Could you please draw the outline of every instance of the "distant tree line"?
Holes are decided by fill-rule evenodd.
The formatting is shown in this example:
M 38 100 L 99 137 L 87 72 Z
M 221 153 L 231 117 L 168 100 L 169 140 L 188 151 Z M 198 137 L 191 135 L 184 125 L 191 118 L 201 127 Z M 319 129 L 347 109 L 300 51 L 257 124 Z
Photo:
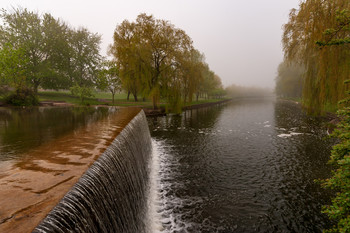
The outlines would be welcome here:
M 289 63 L 285 61 L 278 66 L 277 76 L 275 80 L 276 82 L 275 91 L 276 95 L 285 98 L 295 98 L 300 99 L 302 96 L 303 79 L 303 75 L 305 71 L 303 67 L 303 66 L 300 65 L 296 63 Z
M 204 55 L 194 48 L 191 38 L 182 30 L 164 20 L 159 20 L 150 15 L 141 14 L 137 17 L 136 22 L 130 22 L 126 20 L 116 27 L 114 35 L 114 41 L 108 50 L 114 58 L 110 61 L 100 55 L 101 36 L 82 27 L 76 29 L 47 13 L 42 14 L 19 8 L 11 11 L 1 10 L 0 15 L 0 94 L 5 93 L 7 89 L 13 91 L 6 96 L 7 101 L 13 104 L 33 105 L 38 103 L 37 94 L 39 88 L 46 89 L 68 89 L 82 100 L 93 95 L 93 89 L 107 90 L 111 92 L 114 100 L 115 93 L 123 89 L 137 101 L 139 96 L 152 99 L 154 108 L 158 107 L 161 99 L 172 109 L 181 109 L 181 106 L 199 97 L 222 97 L 222 87 L 221 80 L 209 67 L 205 62 Z
M 273 91 L 273 90 L 269 88 L 253 87 L 255 86 L 249 87 L 245 86 L 241 86 L 233 84 L 232 84 L 225 89 L 226 95 L 232 98 L 248 98 L 265 97 L 269 97 L 274 96 Z

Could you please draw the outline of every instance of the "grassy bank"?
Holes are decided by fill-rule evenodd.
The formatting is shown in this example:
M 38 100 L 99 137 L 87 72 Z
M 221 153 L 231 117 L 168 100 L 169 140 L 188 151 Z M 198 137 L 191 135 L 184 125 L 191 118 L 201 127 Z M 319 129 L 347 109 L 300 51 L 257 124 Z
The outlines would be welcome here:
M 86 98 L 82 104 L 78 97 L 71 95 L 70 91 L 39 91 L 38 95 L 40 101 L 63 101 L 70 104 L 80 105 L 84 104 L 85 105 L 107 105 L 112 106 L 112 94 L 105 92 L 95 92 L 93 98 Z M 115 96 L 115 101 L 114 106 L 142 106 L 146 105 L 152 106 L 152 103 L 149 101 L 144 102 L 142 101 L 135 102 L 133 99 L 127 100 L 127 93 L 117 93 Z M 143 99 L 140 97 L 141 101 Z
M 338 111 L 338 107 L 337 105 L 327 104 L 322 108 L 324 109 L 322 113 L 321 111 L 321 115 L 334 114 Z M 284 97 L 279 97 L 279 99 L 284 100 L 291 101 L 295 102 L 299 104 L 302 104 L 303 107 L 305 107 L 305 103 L 304 105 L 303 102 L 302 98 Z
M 85 98 L 83 105 L 102 105 L 113 106 L 111 105 L 118 106 L 135 106 L 145 108 L 153 108 L 152 101 L 147 99 L 143 102 L 142 97 L 138 97 L 139 101 L 135 102 L 133 96 L 130 95 L 130 99 L 127 101 L 127 93 L 118 93 L 115 95 L 114 104 L 112 104 L 112 97 L 111 93 L 103 92 L 95 92 L 93 98 Z M 76 96 L 71 95 L 70 91 L 39 91 L 39 99 L 41 102 L 46 101 L 58 101 L 76 105 L 80 105 L 82 104 L 79 98 L 75 97 Z M 199 99 L 198 101 L 194 101 L 190 103 L 186 103 L 185 107 L 209 103 L 213 103 L 224 100 L 222 99 Z M 165 101 L 161 101 L 160 107 L 165 109 Z

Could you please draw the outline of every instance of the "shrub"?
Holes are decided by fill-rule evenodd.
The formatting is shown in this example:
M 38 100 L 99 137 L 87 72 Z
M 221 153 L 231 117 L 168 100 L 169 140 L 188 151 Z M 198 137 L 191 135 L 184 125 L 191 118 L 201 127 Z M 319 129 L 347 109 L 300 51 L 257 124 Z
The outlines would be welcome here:
M 9 104 L 16 106 L 35 106 L 39 105 L 39 100 L 37 95 L 32 89 L 25 87 L 21 87 L 23 88 L 18 88 L 15 92 L 5 97 L 5 101 L 8 105 Z

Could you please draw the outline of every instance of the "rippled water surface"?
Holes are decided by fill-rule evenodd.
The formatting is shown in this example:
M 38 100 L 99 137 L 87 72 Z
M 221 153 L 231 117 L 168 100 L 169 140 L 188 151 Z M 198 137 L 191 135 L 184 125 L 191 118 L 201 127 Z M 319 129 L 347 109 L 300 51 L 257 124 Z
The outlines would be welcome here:
M 165 232 L 320 232 L 329 225 L 327 217 L 320 213 L 321 206 L 329 201 L 329 195 L 314 182 L 315 179 L 328 177 L 331 169 L 326 165 L 333 142 L 327 136 L 321 122 L 305 115 L 299 106 L 293 103 L 269 100 L 254 100 L 236 101 L 226 105 L 189 111 L 180 116 L 171 116 L 149 119 L 149 125 L 157 152 L 158 167 L 157 194 L 157 211 L 160 216 L 161 226 L 159 230 Z

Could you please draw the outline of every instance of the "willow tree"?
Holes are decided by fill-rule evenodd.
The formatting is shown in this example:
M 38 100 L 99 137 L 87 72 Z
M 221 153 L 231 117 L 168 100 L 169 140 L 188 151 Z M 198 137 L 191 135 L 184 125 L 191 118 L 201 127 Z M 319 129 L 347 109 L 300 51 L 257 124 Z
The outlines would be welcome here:
M 141 82 L 140 78 L 142 74 L 139 72 L 142 65 L 140 58 L 136 50 L 140 43 L 139 38 L 136 33 L 136 26 L 134 22 L 129 22 L 128 20 L 124 20 L 121 24 L 117 26 L 114 32 L 114 43 L 110 46 L 109 51 L 114 57 L 119 70 L 120 77 L 124 88 L 128 93 L 128 100 L 129 98 L 129 94 L 132 93 L 134 97 L 135 101 L 138 101 L 137 97 L 141 89 Z
M 187 50 L 192 49 L 192 41 L 188 35 L 182 30 L 177 28 L 167 21 L 155 19 L 152 15 L 141 14 L 136 18 L 136 23 L 142 51 L 139 54 L 141 60 L 149 74 L 144 77 L 146 78 L 144 81 L 146 90 L 152 99 L 153 107 L 157 108 L 160 98 L 161 80 L 166 72 L 173 68 L 179 56 L 183 56 Z
M 133 78 L 140 82 L 141 88 L 144 95 L 148 95 L 152 100 L 154 108 L 157 108 L 161 97 L 162 84 L 167 83 L 161 80 L 166 78 L 166 74 L 173 69 L 179 56 L 183 55 L 185 51 L 192 49 L 192 41 L 184 31 L 175 27 L 175 26 L 164 20 L 155 19 L 152 15 L 140 14 L 137 18 L 135 22 L 124 21 L 122 24 L 117 26 L 114 33 L 114 42 L 110 49 L 111 54 L 113 54 L 122 72 L 123 80 Z
M 349 60 L 349 46 L 343 47 L 320 46 L 320 41 L 324 41 L 327 36 L 327 29 L 334 28 L 339 24 L 339 12 L 345 9 L 350 9 L 350 2 L 347 0 L 307 0 L 301 2 L 298 9 L 292 9 L 289 16 L 289 22 L 284 25 L 284 32 L 282 42 L 286 60 L 296 62 L 302 64 L 305 68 L 305 76 L 303 88 L 303 104 L 311 111 L 317 114 L 325 110 L 329 110 L 329 107 L 337 105 L 337 102 L 343 98 L 345 93 L 344 80 L 348 78 L 350 69 Z M 349 36 L 349 30 L 343 30 L 349 26 L 343 25 L 344 26 L 341 30 L 333 31 L 332 41 Z
M 301 66 L 297 64 L 293 63 L 289 63 L 284 61 L 278 66 L 278 70 L 277 74 L 276 81 L 275 91 L 278 96 L 292 98 L 301 98 L 302 94 L 302 79 L 304 72 L 304 68 Z
M 183 102 L 186 104 L 187 101 L 192 102 L 193 95 L 199 91 L 200 84 L 203 80 L 203 75 L 202 70 L 204 66 L 204 55 L 197 50 L 193 49 L 184 53 L 180 58 L 179 61 L 180 70 L 180 74 L 182 86 L 181 91 L 182 89 Z
M 198 102 L 198 98 L 201 94 L 201 96 L 206 98 L 210 98 L 210 96 L 214 96 L 214 93 L 224 92 L 223 87 L 221 80 L 221 78 L 212 71 L 206 63 L 203 63 L 201 69 L 201 75 L 202 77 L 198 87 L 198 91 L 196 93 L 196 97 Z
M 349 89 L 350 77 L 344 82 L 344 83 L 347 88 L 348 97 L 339 102 L 343 108 L 337 112 L 341 120 L 333 134 L 333 135 L 339 139 L 339 143 L 333 147 L 329 162 L 333 168 L 332 177 L 325 179 L 322 183 L 324 187 L 337 191 L 333 197 L 330 205 L 323 206 L 323 213 L 326 213 L 336 224 L 332 226 L 332 228 L 325 231 L 326 232 L 350 232 L 350 204 L 349 200 L 350 190 L 350 157 L 349 153 L 350 149 L 350 136 L 349 132 L 350 126 L 350 99 L 349 95 L 350 93 Z M 337 24 L 332 28 L 326 29 L 324 40 L 317 41 L 317 44 L 323 48 L 328 47 L 336 47 L 349 50 L 350 38 L 350 9 L 345 9 L 337 12 Z M 340 32 L 344 32 L 342 36 L 339 36 Z M 350 66 L 350 62 L 348 57 L 348 67 Z

